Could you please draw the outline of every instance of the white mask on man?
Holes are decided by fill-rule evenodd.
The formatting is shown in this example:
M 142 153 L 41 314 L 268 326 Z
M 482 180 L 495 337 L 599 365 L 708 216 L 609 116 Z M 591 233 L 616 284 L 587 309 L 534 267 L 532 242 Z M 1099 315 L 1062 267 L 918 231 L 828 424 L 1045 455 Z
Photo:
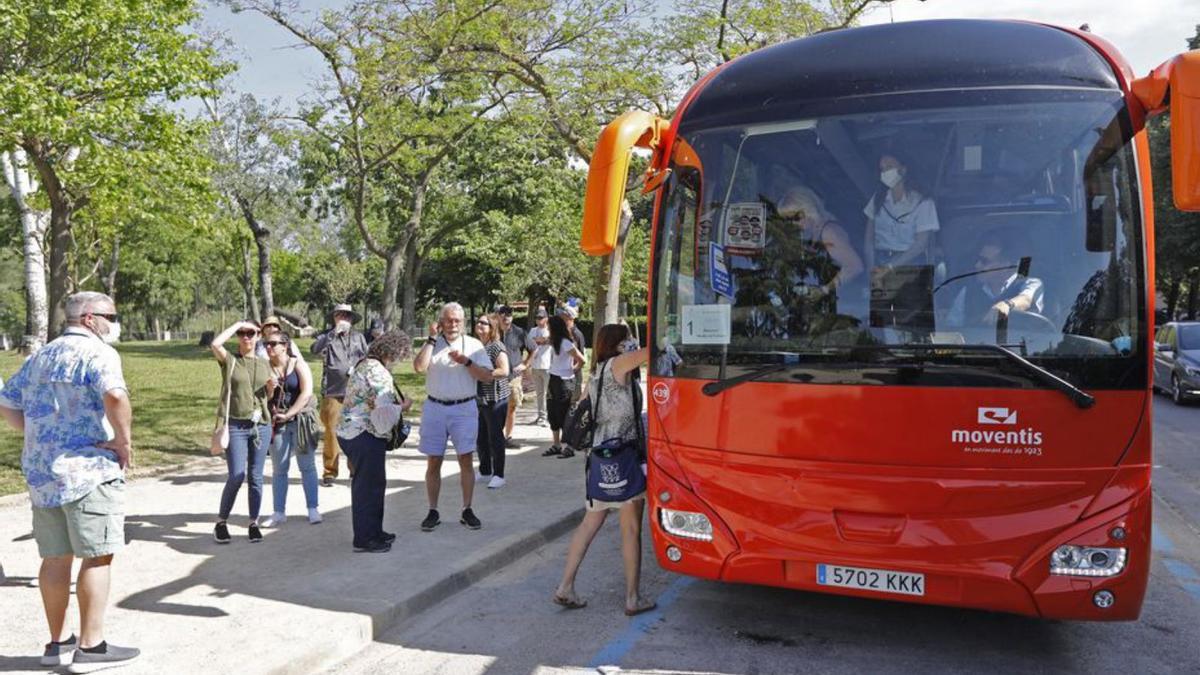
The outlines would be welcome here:
M 116 343 L 119 341 L 121 333 L 121 323 L 107 323 L 108 330 L 102 335 L 98 335 L 104 343 L 111 345 Z
M 340 334 L 347 333 L 351 328 L 351 322 L 344 320 L 338 320 L 335 325 L 335 331 Z
M 892 167 L 881 172 L 880 177 L 881 182 L 889 189 L 894 188 L 903 178 L 899 169 Z

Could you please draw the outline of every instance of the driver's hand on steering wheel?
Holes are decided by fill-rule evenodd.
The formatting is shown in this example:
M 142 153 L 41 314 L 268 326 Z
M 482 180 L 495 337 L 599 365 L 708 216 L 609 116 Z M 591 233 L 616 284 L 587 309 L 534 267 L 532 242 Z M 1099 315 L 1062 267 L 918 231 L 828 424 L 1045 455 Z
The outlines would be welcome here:
M 995 322 L 1000 316 L 1007 317 L 1013 307 L 1006 301 L 1001 301 L 994 304 L 982 318 L 981 322 L 986 324 Z

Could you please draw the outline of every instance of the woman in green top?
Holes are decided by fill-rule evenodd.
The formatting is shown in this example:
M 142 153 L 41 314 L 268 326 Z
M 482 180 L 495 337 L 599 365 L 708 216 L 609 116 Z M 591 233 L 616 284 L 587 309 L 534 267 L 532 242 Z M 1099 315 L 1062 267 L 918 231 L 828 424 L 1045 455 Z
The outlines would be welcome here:
M 222 544 L 231 542 L 226 522 L 243 482 L 249 481 L 249 540 L 254 543 L 263 540 L 258 521 L 263 491 L 263 472 L 271 431 L 268 401 L 276 385 L 270 362 L 254 354 L 260 330 L 255 322 L 241 321 L 230 326 L 212 340 L 209 348 L 222 366 L 223 378 L 219 416 L 226 417 L 225 401 L 229 401 L 228 420 L 229 442 L 225 453 L 228 469 L 228 476 L 222 495 L 214 536 L 216 542 Z M 238 339 L 236 353 L 228 352 L 223 345 L 236 333 Z

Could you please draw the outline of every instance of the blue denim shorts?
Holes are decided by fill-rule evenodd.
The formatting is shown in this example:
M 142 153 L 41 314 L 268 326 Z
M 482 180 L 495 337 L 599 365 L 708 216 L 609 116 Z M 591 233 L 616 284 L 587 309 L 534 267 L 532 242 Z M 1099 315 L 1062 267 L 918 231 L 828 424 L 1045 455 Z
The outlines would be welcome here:
M 427 400 L 423 405 L 421 419 L 419 449 L 421 453 L 430 456 L 444 456 L 449 442 L 453 442 L 454 448 L 458 455 L 466 455 L 475 451 L 478 434 L 478 407 L 475 401 L 471 400 L 449 406 Z

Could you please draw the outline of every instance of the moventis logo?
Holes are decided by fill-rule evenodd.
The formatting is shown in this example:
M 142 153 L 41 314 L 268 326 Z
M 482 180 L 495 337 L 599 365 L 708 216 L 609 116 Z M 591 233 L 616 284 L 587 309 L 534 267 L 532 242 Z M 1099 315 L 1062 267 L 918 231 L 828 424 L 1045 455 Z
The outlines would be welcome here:
M 980 424 L 992 424 L 1017 425 L 1017 411 L 1006 408 L 988 407 L 979 407 L 977 413 L 977 422 Z
M 968 446 L 963 448 L 965 452 L 995 454 L 1018 454 L 1040 456 L 1042 452 L 1043 433 L 1033 427 L 1015 430 L 957 429 L 951 430 L 951 442 Z M 977 412 L 977 423 L 981 425 L 994 425 L 1017 426 L 1017 410 L 999 407 L 978 407 Z

